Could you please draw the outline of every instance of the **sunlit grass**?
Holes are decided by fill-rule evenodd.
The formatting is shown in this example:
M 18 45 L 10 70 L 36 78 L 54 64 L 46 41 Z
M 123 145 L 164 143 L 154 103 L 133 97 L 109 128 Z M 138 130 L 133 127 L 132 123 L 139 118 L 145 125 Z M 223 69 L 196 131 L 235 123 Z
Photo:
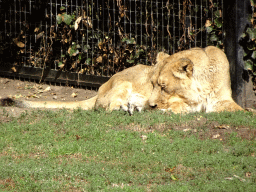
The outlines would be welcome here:
M 200 191 L 254 191 L 256 184 L 256 144 L 255 140 L 256 118 L 252 113 L 246 112 L 178 115 L 172 114 L 164 114 L 160 112 L 152 111 L 137 113 L 131 116 L 123 112 L 116 112 L 108 113 L 103 110 L 95 111 L 88 111 L 76 110 L 72 112 L 61 110 L 57 112 L 49 111 L 35 111 L 31 114 L 25 113 L 9 122 L 0 124 L 0 189 L 12 191 L 107 191 Z M 203 136 L 215 131 L 214 124 L 229 126 L 229 129 L 216 139 Z M 250 136 L 244 138 L 237 130 L 245 127 Z

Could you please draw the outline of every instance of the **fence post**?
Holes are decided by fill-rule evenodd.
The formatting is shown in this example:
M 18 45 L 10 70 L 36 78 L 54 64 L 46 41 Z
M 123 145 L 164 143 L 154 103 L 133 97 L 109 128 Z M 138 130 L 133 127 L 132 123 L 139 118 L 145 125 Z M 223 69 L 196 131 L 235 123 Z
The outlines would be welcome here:
M 227 55 L 228 59 L 230 63 L 231 83 L 233 94 L 232 96 L 237 103 L 244 108 L 249 107 L 253 107 L 256 102 L 255 94 L 253 93 L 253 89 L 251 79 L 248 74 L 248 73 L 244 68 L 244 59 L 243 61 L 244 52 L 243 47 L 239 43 L 242 34 L 250 23 L 249 24 L 249 19 L 251 7 L 250 0 L 235 0 L 231 1 L 224 1 L 224 8 L 223 12 L 224 16 L 224 30 L 226 34 L 225 39 L 225 51 Z

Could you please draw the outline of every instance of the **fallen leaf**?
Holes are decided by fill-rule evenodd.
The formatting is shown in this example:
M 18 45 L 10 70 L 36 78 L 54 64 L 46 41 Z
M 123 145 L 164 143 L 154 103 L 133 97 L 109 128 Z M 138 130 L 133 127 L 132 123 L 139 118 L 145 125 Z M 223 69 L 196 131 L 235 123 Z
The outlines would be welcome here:
M 175 181 L 176 180 L 178 179 L 173 175 L 171 175 L 171 179 Z
M 146 137 L 148 136 L 144 135 L 139 136 L 143 139 L 141 140 L 146 140 L 148 138 Z
M 37 93 L 43 93 L 45 91 L 39 90 L 38 89 Z
M 168 172 L 172 172 L 176 169 L 175 165 L 173 168 L 166 168 L 165 171 Z
M 229 125 L 217 125 L 219 126 L 215 126 L 215 128 L 220 129 L 229 129 L 230 128 Z
M 186 132 L 191 130 L 191 128 L 186 128 L 188 129 L 183 129 L 184 132 Z
M 73 92 L 71 95 L 71 97 L 74 97 L 72 98 L 77 97 L 77 93 Z
M 49 85 L 44 91 L 45 92 L 52 90 L 51 89 Z
M 19 95 L 15 95 L 11 98 L 17 99 L 18 98 L 24 97 L 20 94 Z
M 76 139 L 79 140 L 81 137 L 78 135 L 76 135 Z
M 250 177 L 251 176 L 251 172 L 246 172 L 245 175 L 246 177 Z
M 35 94 L 33 95 L 29 95 L 26 97 L 33 98 L 41 98 Z
M 217 134 L 212 136 L 213 139 L 218 139 L 216 138 L 220 137 L 220 134 Z
M 223 179 L 229 180 L 233 180 L 235 178 L 231 177 L 227 177 Z
M 54 94 L 53 99 L 57 99 L 57 96 L 55 95 Z
M 246 180 L 236 175 L 232 175 L 237 178 L 241 181 L 243 182 L 246 181 Z
M 201 120 L 202 116 L 201 116 L 197 118 L 198 121 Z

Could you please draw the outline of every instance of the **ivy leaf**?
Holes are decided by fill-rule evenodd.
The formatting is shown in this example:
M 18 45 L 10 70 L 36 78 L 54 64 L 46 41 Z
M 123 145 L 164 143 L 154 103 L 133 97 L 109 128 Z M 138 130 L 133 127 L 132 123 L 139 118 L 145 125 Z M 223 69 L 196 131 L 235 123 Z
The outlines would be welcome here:
M 208 33 L 212 32 L 214 28 L 212 27 L 214 26 L 208 26 L 210 27 L 206 27 L 206 29 L 207 33 Z
M 214 21 L 217 27 L 217 28 L 221 28 L 223 24 L 222 22 L 222 18 L 216 18 Z
M 220 18 L 221 16 L 221 12 L 222 11 L 218 10 L 214 12 L 214 16 L 217 18 Z
M 57 20 L 57 24 L 61 24 L 62 20 L 62 15 L 60 14 L 58 14 L 56 20 Z
M 132 39 L 128 39 L 127 42 L 126 40 L 127 44 L 136 44 L 135 40 L 133 39 L 135 38 L 130 38 Z
M 244 64 L 244 68 L 247 70 L 252 70 L 253 68 L 253 61 L 251 59 L 247 59 L 249 60 L 246 60 Z
M 248 50 L 253 51 L 251 50 L 256 50 L 256 49 L 255 45 L 253 41 L 252 41 L 248 43 L 247 44 L 246 46 Z
M 252 59 L 256 59 L 256 51 L 253 51 L 252 56 L 251 54 Z
M 129 39 L 128 38 L 124 38 L 120 41 L 125 42 Z
M 124 38 L 123 37 L 122 42 L 126 42 L 128 44 L 136 44 L 135 39 L 134 38 L 128 39 L 129 38 Z
M 92 64 L 91 63 L 91 58 L 89 58 L 84 62 L 88 65 Z
M 246 33 L 242 33 L 241 38 L 245 38 L 247 36 Z
M 85 45 L 83 48 L 83 52 L 86 52 L 84 53 L 88 52 L 89 48 L 90 50 L 90 45 Z
M 126 59 L 127 62 L 131 64 L 135 62 L 136 61 L 132 60 Z
M 256 39 L 256 28 L 249 28 L 245 31 L 248 33 L 249 37 L 252 41 L 255 39 Z
M 72 56 L 76 56 L 79 52 L 79 50 L 77 50 L 77 46 L 73 41 L 72 45 L 73 43 L 72 48 L 71 46 L 68 50 L 69 55 Z
M 59 62 L 58 65 L 59 68 L 62 69 L 64 68 L 65 64 L 62 63 L 64 62 Z
M 78 60 L 81 61 L 82 60 L 82 56 L 81 52 L 78 56 Z
M 210 37 L 210 40 L 211 42 L 218 41 L 218 38 L 216 34 L 212 34 Z
M 61 8 L 60 6 L 60 11 L 66 10 L 65 9 L 65 7 L 63 5 Z
M 72 16 L 65 13 L 64 14 L 64 22 L 68 25 L 70 25 L 72 21 Z

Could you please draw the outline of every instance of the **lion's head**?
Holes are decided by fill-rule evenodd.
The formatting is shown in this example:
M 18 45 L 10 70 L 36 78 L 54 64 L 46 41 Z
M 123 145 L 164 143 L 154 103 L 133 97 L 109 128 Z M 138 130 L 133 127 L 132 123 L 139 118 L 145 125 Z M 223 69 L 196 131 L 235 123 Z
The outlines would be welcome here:
M 151 79 L 154 88 L 151 95 L 149 99 L 149 104 L 152 108 L 165 109 L 171 109 L 175 111 L 176 105 L 180 107 L 184 107 L 185 105 L 186 98 L 191 89 L 192 80 L 193 76 L 193 62 L 187 58 L 175 58 L 167 54 L 163 53 L 159 53 L 157 57 L 157 63 L 154 74 Z M 182 109 L 177 109 L 177 112 L 181 110 Z

